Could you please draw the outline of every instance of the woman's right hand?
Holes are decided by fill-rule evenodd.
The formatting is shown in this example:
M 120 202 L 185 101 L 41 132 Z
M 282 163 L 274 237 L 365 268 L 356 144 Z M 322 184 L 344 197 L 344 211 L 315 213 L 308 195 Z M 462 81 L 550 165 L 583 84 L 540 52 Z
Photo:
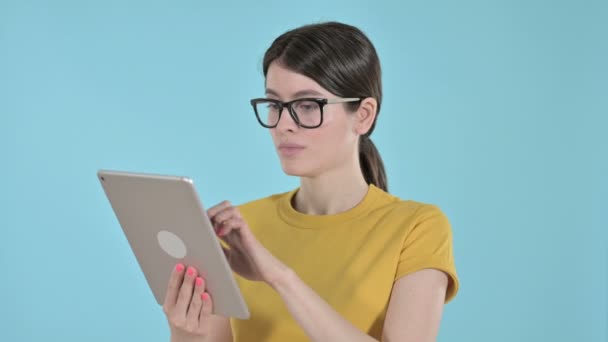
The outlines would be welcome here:
M 174 269 L 170 278 L 163 306 L 163 310 L 166 315 L 170 327 L 171 335 L 171 341 L 176 342 L 195 342 L 205 341 L 207 336 L 209 336 L 211 315 L 212 311 L 212 301 L 209 295 L 205 290 L 205 280 L 198 276 L 198 271 L 194 268 L 178 264 Z

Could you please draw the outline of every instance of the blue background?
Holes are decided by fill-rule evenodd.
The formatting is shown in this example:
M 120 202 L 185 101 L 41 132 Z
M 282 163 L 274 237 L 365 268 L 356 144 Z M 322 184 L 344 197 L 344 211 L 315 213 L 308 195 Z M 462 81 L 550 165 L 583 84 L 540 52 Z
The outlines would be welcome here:
M 375 43 L 382 62 L 385 97 L 374 138 L 386 164 L 391 192 L 399 197 L 438 204 L 449 216 L 453 225 L 456 261 L 462 288 L 456 299 L 446 306 L 440 334 L 440 341 L 607 341 L 607 282 L 608 110 L 608 4 L 604 1 L 447 1 L 433 2 L 309 1 L 292 4 L 282 1 L 233 2 L 175 1 L 0 1 L 0 341 L 51 341 L 168 340 L 168 329 L 161 309 L 157 306 L 94 174 L 102 168 L 193 176 L 204 203 L 213 204 L 227 198 L 236 204 L 293 188 L 299 181 L 283 174 L 268 133 L 258 125 L 247 100 L 263 95 L 262 55 L 274 38 L 289 28 L 325 20 L 339 20 L 361 27 Z

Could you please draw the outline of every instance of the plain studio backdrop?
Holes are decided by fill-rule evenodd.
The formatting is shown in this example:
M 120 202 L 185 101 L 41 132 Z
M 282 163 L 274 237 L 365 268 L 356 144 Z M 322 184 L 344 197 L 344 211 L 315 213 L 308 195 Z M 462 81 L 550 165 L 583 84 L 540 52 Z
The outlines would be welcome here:
M 196 1 L 52 1 L 0 0 L 0 341 L 167 341 L 169 334 L 164 315 L 152 295 L 95 175 L 100 168 L 192 176 L 206 206 L 227 199 L 237 204 L 294 188 L 298 181 L 283 174 L 267 130 L 258 126 L 248 99 L 264 95 L 261 64 L 264 51 L 281 32 L 305 24 L 336 19 L 357 26 L 367 33 L 377 48 L 383 67 L 384 102 L 373 138 L 385 161 L 391 193 L 403 198 L 437 204 L 451 218 L 456 261 L 462 288 L 455 300 L 446 306 L 439 341 L 607 341 L 607 316 L 608 140 L 608 6 L 606 1 L 393 1 L 217 2 Z

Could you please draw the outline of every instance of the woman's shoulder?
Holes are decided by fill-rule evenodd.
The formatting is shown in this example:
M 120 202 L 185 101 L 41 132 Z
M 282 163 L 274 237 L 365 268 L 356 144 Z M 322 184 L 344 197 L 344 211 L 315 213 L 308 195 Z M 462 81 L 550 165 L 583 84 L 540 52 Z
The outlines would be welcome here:
M 236 206 L 242 212 L 257 212 L 266 210 L 276 208 L 277 203 L 283 198 L 290 195 L 295 190 L 291 190 L 286 192 L 276 193 L 262 197 L 247 201 Z
M 405 199 L 396 195 L 386 192 L 380 189 L 377 189 L 378 193 L 377 210 L 382 210 L 388 213 L 397 215 L 403 217 L 423 217 L 429 215 L 443 215 L 443 211 L 438 204 L 414 199 Z
M 400 196 L 386 192 L 383 190 L 378 188 L 374 188 L 377 193 L 376 197 L 378 206 L 388 210 L 404 211 L 411 212 L 441 210 L 438 205 L 433 203 L 424 201 L 400 197 Z

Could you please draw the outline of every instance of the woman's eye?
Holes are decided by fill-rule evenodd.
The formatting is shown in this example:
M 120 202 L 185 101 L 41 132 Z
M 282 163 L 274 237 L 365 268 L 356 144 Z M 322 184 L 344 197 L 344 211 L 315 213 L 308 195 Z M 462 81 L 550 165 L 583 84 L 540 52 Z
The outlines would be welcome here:
M 319 107 L 313 102 L 305 102 L 303 103 L 299 103 L 297 106 L 297 111 L 306 112 L 310 112 L 314 111 Z

